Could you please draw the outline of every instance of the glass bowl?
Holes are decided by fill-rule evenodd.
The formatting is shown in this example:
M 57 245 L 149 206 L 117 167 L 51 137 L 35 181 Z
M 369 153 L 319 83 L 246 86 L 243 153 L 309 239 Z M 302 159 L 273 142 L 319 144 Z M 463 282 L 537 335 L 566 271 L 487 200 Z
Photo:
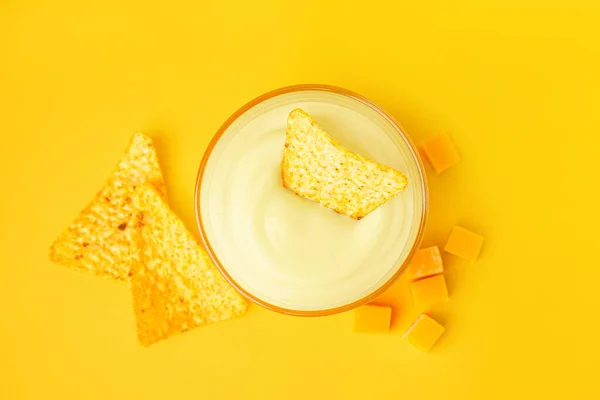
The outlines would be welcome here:
M 211 259 L 230 284 L 252 301 L 271 310 L 287 314 L 307 316 L 321 316 L 349 310 L 370 301 L 387 289 L 405 270 L 410 259 L 419 246 L 424 230 L 428 204 L 427 185 L 423 167 L 416 148 L 395 119 L 378 106 L 360 95 L 341 88 L 322 85 L 300 85 L 275 90 L 253 100 L 234 113 L 216 133 L 203 157 L 197 177 L 195 196 L 196 219 L 202 240 Z M 402 171 L 409 180 L 408 188 L 358 222 L 293 194 L 282 186 L 280 168 L 287 116 L 294 108 L 301 108 L 311 114 L 318 124 L 345 147 L 362 155 Z

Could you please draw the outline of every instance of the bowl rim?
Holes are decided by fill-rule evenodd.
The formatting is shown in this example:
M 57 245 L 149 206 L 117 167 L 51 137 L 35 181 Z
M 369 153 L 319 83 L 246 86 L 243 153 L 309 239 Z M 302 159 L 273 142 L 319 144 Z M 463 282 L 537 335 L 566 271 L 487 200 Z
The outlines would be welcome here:
M 194 197 L 194 204 L 196 220 L 202 242 L 209 256 L 219 271 L 232 286 L 245 297 L 252 302 L 272 311 L 284 314 L 298 316 L 323 316 L 335 314 L 350 310 L 370 302 L 391 287 L 405 271 L 411 258 L 420 246 L 424 232 L 428 211 L 429 202 L 427 181 L 424 166 L 416 146 L 406 134 L 399 122 L 382 108 L 365 97 L 349 90 L 339 87 L 321 84 L 300 84 L 276 89 L 259 96 L 245 104 L 230 116 L 221 126 L 213 137 L 204 153 L 197 175 Z M 204 172 L 213 150 L 222 136 L 232 123 L 250 109 L 267 100 L 281 95 L 303 91 L 312 91 L 331 92 L 352 98 L 368 106 L 385 118 L 408 145 L 417 167 L 422 184 L 422 210 L 418 231 L 411 249 L 398 269 L 390 278 L 374 291 L 350 303 L 331 308 L 318 310 L 300 310 L 284 308 L 270 303 L 253 295 L 236 282 L 221 263 L 211 245 L 203 224 L 200 201 Z

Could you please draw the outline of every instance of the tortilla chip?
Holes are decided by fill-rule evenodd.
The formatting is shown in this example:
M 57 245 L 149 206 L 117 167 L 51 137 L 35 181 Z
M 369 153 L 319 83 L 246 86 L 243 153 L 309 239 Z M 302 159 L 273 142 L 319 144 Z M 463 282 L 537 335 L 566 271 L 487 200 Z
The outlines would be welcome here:
M 137 223 L 141 228 L 137 240 L 133 240 L 131 264 L 131 288 L 139 342 L 144 346 L 148 346 L 159 341 L 202 325 L 230 319 L 243 314 L 247 308 L 247 302 L 225 279 L 213 264 L 206 253 L 199 245 L 180 219 L 172 212 L 156 190 L 148 185 L 143 185 L 138 190 L 134 199 L 134 206 L 140 210 Z
M 307 113 L 300 109 L 295 109 L 288 115 L 285 144 L 281 166 L 283 185 L 298 195 L 317 202 L 337 212 L 358 220 L 364 217 L 407 187 L 407 178 L 400 172 L 392 168 L 367 159 L 344 148 L 323 131 Z
M 129 232 L 132 228 L 131 220 L 134 212 L 133 194 L 136 187 L 148 181 L 157 189 L 161 196 L 165 196 L 165 188 L 155 149 L 150 138 L 141 133 L 135 133 L 127 153 L 120 162 L 116 170 L 90 204 L 82 211 L 74 222 L 55 240 L 50 249 L 50 259 L 59 264 L 79 270 L 115 279 L 124 282 L 128 281 L 129 264 L 128 257 L 130 244 Z

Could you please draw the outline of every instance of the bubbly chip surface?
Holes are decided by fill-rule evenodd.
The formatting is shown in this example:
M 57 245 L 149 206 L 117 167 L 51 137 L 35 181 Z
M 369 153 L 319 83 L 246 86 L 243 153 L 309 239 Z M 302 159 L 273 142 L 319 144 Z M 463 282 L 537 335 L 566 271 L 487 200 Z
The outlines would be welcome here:
M 50 260 L 68 267 L 125 282 L 128 281 L 128 262 L 130 242 L 129 230 L 133 229 L 131 221 L 134 210 L 132 197 L 136 187 L 149 182 L 161 196 L 165 196 L 165 189 L 162 174 L 154 146 L 150 138 L 141 133 L 135 133 L 127 152 L 105 185 L 86 208 L 78 216 L 73 222 L 52 244 L 49 252 Z
M 131 266 L 131 289 L 137 324 L 138 339 L 142 345 L 147 346 L 171 336 L 205 324 L 230 319 L 244 313 L 247 308 L 247 302 L 226 280 L 216 268 L 208 256 L 182 222 L 170 209 L 157 191 L 151 185 L 143 185 L 138 189 L 134 198 L 134 205 L 139 211 L 134 221 L 139 228 L 138 232 L 132 231 Z
M 323 131 L 307 113 L 300 109 L 295 109 L 288 115 L 285 145 L 281 167 L 283 185 L 298 195 L 317 202 L 339 213 L 347 215 L 355 219 L 361 219 L 407 187 L 407 178 L 400 172 L 390 167 L 367 159 L 344 148 Z

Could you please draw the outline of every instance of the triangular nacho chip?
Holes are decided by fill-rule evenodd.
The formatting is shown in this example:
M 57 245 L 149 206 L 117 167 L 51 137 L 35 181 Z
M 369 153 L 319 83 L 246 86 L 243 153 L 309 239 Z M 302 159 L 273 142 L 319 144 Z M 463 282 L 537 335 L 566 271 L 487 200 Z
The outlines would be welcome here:
M 307 113 L 299 109 L 295 109 L 288 115 L 286 136 L 281 169 L 284 187 L 303 197 L 317 202 L 337 212 L 358 220 L 362 218 L 406 188 L 408 179 L 401 173 L 392 168 L 367 159 L 344 148 L 323 131 Z
M 141 228 L 137 240 L 132 240 L 131 288 L 137 324 L 138 339 L 142 345 L 147 346 L 176 334 L 184 332 L 204 324 L 230 319 L 244 313 L 247 308 L 247 302 L 225 279 L 212 263 L 210 259 L 181 221 L 170 209 L 153 187 L 144 184 L 137 190 L 133 205 L 140 210 L 137 223 Z
M 126 282 L 128 281 L 129 263 L 127 259 L 129 252 L 130 242 L 128 230 L 132 229 L 131 221 L 134 210 L 132 197 L 136 187 L 149 181 L 163 197 L 165 190 L 162 174 L 154 147 L 150 138 L 141 133 L 135 133 L 126 154 L 106 184 L 87 207 L 83 210 L 72 224 L 55 240 L 50 249 L 50 259 L 65 266 Z

